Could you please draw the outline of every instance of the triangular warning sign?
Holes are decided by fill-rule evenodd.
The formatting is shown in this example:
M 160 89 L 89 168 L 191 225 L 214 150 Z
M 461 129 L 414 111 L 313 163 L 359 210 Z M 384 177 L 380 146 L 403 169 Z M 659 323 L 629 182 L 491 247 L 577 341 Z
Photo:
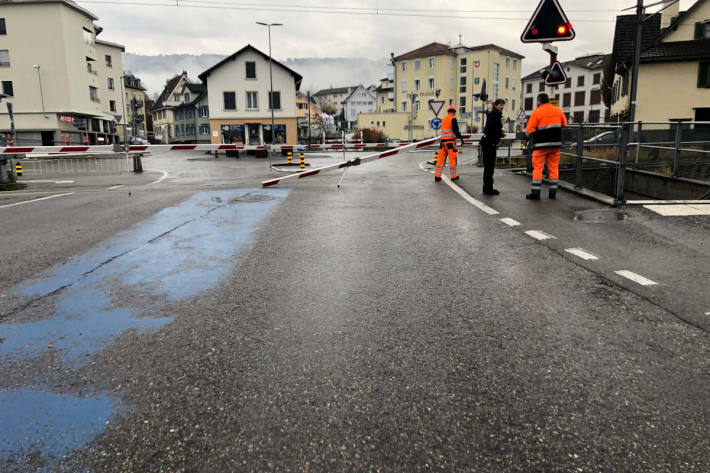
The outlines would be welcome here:
M 541 0 L 521 36 L 521 41 L 525 43 L 538 42 L 566 41 L 574 39 L 575 33 L 573 28 L 557 0 Z
M 567 79 L 564 69 L 559 61 L 555 61 L 550 67 L 542 72 L 542 76 L 545 84 L 549 86 L 561 84 L 565 83 Z
M 518 115 L 517 120 L 520 121 L 526 121 L 527 119 L 527 117 L 525 111 L 521 109 Z
M 433 100 L 429 100 L 428 104 L 431 111 L 438 117 L 439 114 L 444 105 L 445 101 L 442 100 L 438 101 Z

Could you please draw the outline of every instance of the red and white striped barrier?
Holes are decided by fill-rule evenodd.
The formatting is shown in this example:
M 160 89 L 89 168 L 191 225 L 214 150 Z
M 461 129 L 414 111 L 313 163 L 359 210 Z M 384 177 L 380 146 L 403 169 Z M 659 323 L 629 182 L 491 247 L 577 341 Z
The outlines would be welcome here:
M 418 142 L 402 145 L 396 149 L 384 151 L 356 158 L 346 161 L 326 166 L 308 171 L 291 174 L 277 179 L 268 180 L 262 182 L 262 187 L 268 187 L 273 186 L 283 181 L 296 178 L 300 179 L 315 175 L 327 171 L 345 168 L 362 164 L 371 161 L 395 155 L 407 150 L 418 149 L 434 145 L 440 140 L 440 136 Z M 469 140 L 476 135 L 463 135 L 465 144 L 467 139 Z

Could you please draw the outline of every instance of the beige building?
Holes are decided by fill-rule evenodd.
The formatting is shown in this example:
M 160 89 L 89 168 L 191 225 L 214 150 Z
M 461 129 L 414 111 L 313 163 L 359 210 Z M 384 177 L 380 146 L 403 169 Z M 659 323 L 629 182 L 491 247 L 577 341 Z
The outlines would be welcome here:
M 376 101 L 376 113 L 394 112 L 394 100 L 395 96 L 394 91 L 394 74 L 391 74 L 380 80 L 380 84 L 375 90 L 377 100 Z
M 522 63 L 523 56 L 492 44 L 473 47 L 460 45 L 452 47 L 439 43 L 432 43 L 425 46 L 393 58 L 394 74 L 393 112 L 370 114 L 361 114 L 358 123 L 358 128 L 368 128 L 374 126 L 384 132 L 388 138 L 406 140 L 410 138 L 409 124 L 410 118 L 412 123 L 411 139 L 419 140 L 435 136 L 437 132 L 430 127 L 434 114 L 429 109 L 429 100 L 444 101 L 444 108 L 438 117 L 442 118 L 448 105 L 456 105 L 458 112 L 457 116 L 463 133 L 467 129 L 481 129 L 483 103 L 474 96 L 480 94 L 482 85 L 486 81 L 489 100 L 500 98 L 506 100 L 506 107 L 503 112 L 503 119 L 507 129 L 512 130 L 519 106 Z
M 146 122 L 146 90 L 141 84 L 140 80 L 131 74 L 126 74 L 123 79 L 124 91 L 125 96 L 120 106 L 125 108 L 121 112 L 126 118 L 126 120 L 121 120 L 117 128 L 120 137 L 126 136 L 131 137 L 147 138 Z M 128 128 L 124 130 L 125 123 L 128 123 Z
M 168 80 L 164 89 L 156 101 L 151 111 L 153 118 L 153 130 L 155 139 L 158 143 L 167 144 L 175 142 L 175 120 L 176 122 L 175 108 L 180 106 L 189 101 L 191 97 L 185 97 L 183 91 L 187 85 L 192 83 L 189 79 L 185 70 L 181 73 Z
M 102 28 L 94 24 L 96 16 L 69 0 L 9 0 L 2 2 L 1 16 L 5 27 L 4 34 L 0 34 L 0 79 L 5 100 L 12 103 L 18 144 L 52 145 L 85 143 L 94 144 L 108 144 L 117 141 L 116 124 L 121 118 L 121 86 L 123 46 L 99 39 Z M 10 130 L 10 117 L 5 106 L 0 111 L 0 132 L 5 138 Z
M 710 0 L 698 0 L 686 12 L 679 12 L 677 3 L 654 15 L 649 15 L 644 25 L 644 38 L 640 63 L 635 121 L 651 121 L 662 122 L 682 120 L 710 121 Z M 613 55 L 615 60 L 616 72 L 613 84 L 611 114 L 613 119 L 624 119 L 629 108 L 631 69 L 632 56 L 626 41 L 633 30 L 633 15 L 617 17 Z
M 331 108 L 335 111 L 335 115 L 338 115 L 343 109 L 343 102 L 359 85 L 345 87 L 324 89 L 323 89 L 316 92 L 313 96 L 314 99 L 321 109 Z
M 277 144 L 286 143 L 297 143 L 298 137 L 297 108 L 296 95 L 303 77 L 277 61 L 273 60 L 273 99 L 271 95 L 269 64 L 269 56 L 249 44 L 199 75 L 200 80 L 207 86 L 210 119 L 211 143 L 234 143 L 252 145 L 259 145 L 273 142 Z M 272 130 L 272 109 L 274 113 L 274 129 Z

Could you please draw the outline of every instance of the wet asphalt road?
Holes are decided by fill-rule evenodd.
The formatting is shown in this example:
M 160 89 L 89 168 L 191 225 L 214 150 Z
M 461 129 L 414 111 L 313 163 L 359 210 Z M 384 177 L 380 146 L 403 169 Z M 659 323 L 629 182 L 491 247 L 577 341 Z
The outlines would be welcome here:
M 173 317 L 157 331 L 130 329 L 80 363 L 70 363 L 51 350 L 29 358 L 0 358 L 0 389 L 8 393 L 28 389 L 87 398 L 107 397 L 113 409 L 103 428 L 81 448 L 51 462 L 48 471 L 155 472 L 274 471 L 710 472 L 709 414 L 710 342 L 707 332 L 685 323 L 664 309 L 470 206 L 445 185 L 437 185 L 415 165 L 421 160 L 413 155 L 354 168 L 338 190 L 336 173 L 304 181 L 289 189 L 258 190 L 259 167 L 237 182 L 207 183 L 187 164 L 170 163 L 183 171 L 152 188 L 135 188 L 140 207 L 104 190 L 45 201 L 32 217 L 11 213 L 10 250 L 17 270 L 2 269 L 3 287 L 10 287 L 138 225 L 133 246 L 162 256 L 155 244 L 163 235 L 184 230 L 167 249 L 189 248 L 191 258 L 209 245 L 198 237 L 233 223 L 254 222 L 252 232 L 241 240 L 216 283 L 187 298 L 154 293 L 112 279 L 111 308 L 126 304 L 150 309 L 138 317 Z M 2 471 L 36 471 L 43 458 L 31 452 L 26 457 L 3 458 Z M 15 322 L 41 319 L 55 302 L 47 299 L 9 317 Z M 180 209 L 163 226 L 142 224 L 166 206 Z M 126 265 L 130 274 L 164 266 L 147 258 Z M 179 206 L 207 191 L 197 218 Z M 95 259 L 106 272 L 123 259 Z M 100 265 L 87 262 L 75 287 Z M 236 200 L 227 188 L 238 188 L 250 195 Z M 209 271 L 196 259 L 187 259 L 184 265 Z M 32 232 L 44 219 L 60 223 Z M 81 243 L 64 241 L 75 230 Z M 4 290 L 5 300 L 24 301 Z M 199 279 L 179 287 L 184 293 Z M 260 214 L 253 207 L 271 205 Z M 187 271 L 182 265 L 169 276 Z

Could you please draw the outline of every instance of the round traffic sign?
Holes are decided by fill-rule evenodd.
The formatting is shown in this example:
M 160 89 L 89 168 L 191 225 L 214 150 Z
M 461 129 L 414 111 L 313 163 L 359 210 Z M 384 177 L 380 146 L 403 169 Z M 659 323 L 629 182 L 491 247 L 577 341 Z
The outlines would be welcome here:
M 430 123 L 430 125 L 432 129 L 436 130 L 440 129 L 441 125 L 441 119 L 437 118 L 433 118 Z

